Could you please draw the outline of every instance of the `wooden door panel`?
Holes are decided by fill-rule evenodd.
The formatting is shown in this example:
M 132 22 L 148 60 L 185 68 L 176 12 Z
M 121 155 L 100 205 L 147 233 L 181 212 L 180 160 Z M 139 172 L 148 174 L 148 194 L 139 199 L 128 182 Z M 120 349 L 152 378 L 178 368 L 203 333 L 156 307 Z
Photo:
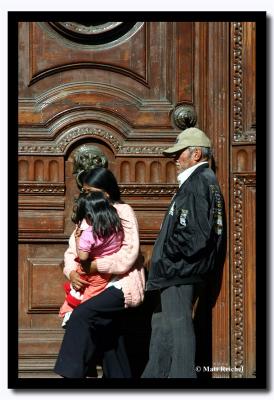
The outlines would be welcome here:
M 49 23 L 43 22 L 39 23 L 32 23 L 30 26 L 30 42 L 33 44 L 31 50 L 31 57 L 32 61 L 31 68 L 31 83 L 35 83 L 39 80 L 50 75 L 66 70 L 70 70 L 78 65 L 78 68 L 95 68 L 104 71 L 120 73 L 130 76 L 134 79 L 146 83 L 147 74 L 146 63 L 146 55 L 148 50 L 147 35 L 146 29 L 147 25 L 143 23 L 137 23 L 132 30 L 132 36 L 130 40 L 119 39 L 119 44 L 113 52 L 113 45 L 96 46 L 94 45 L 79 44 L 76 46 L 75 42 L 66 39 L 62 34 L 55 31 Z M 136 59 L 136 63 L 131 62 Z
M 20 23 L 21 41 L 29 43 L 29 53 L 26 46 L 20 46 L 20 56 L 26 60 L 24 71 L 20 70 L 22 78 L 20 82 L 19 93 L 20 98 L 24 99 L 24 109 L 19 115 L 20 124 L 25 125 L 32 124 L 43 125 L 48 124 L 52 117 L 56 118 L 81 104 L 80 108 L 87 107 L 93 107 L 126 119 L 131 127 L 147 131 L 158 126 L 172 132 L 174 128 L 171 124 L 170 113 L 176 103 L 193 103 L 193 54 L 192 50 L 193 36 L 193 23 L 164 23 L 149 22 L 136 24 L 139 29 L 126 42 L 107 49 L 103 48 L 88 48 L 68 42 L 61 36 L 53 32 L 47 23 Z M 141 81 L 135 78 L 138 76 L 143 77 Z M 28 74 L 24 73 L 27 68 Z
M 57 353 L 61 343 L 63 332 L 60 328 L 60 320 L 58 316 L 58 311 L 64 296 L 62 287 L 65 279 L 62 273 L 63 263 L 63 254 L 67 244 L 61 244 L 42 242 L 36 237 L 37 244 L 22 243 L 22 238 L 18 249 L 19 253 L 18 258 L 20 261 L 18 273 L 19 281 L 19 306 L 18 310 L 19 332 L 19 360 L 18 371 L 19 377 L 27 378 L 30 377 L 54 377 L 52 372 Z
M 65 279 L 61 272 L 63 268 L 63 255 L 67 245 L 66 243 L 62 244 L 50 243 L 36 239 L 37 243 L 19 245 L 19 258 L 25 261 L 21 265 L 19 273 L 20 279 L 19 292 L 21 296 L 20 303 L 24 307 L 19 309 L 20 317 L 24 327 L 31 327 L 35 320 L 40 321 L 39 318 L 46 321 L 46 316 L 40 314 L 56 314 L 64 298 L 63 293 L 62 285 Z M 24 291 L 20 290 L 24 287 Z

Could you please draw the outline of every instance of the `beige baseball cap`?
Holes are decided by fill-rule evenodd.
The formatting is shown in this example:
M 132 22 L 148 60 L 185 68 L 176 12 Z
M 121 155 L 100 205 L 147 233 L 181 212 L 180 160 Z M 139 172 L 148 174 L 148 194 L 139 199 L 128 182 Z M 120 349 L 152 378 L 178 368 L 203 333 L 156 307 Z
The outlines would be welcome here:
M 206 147 L 210 148 L 211 146 L 211 142 L 207 135 L 201 130 L 197 128 L 193 127 L 186 129 L 179 134 L 175 143 L 174 146 L 168 148 L 162 153 L 166 156 L 171 156 L 176 153 L 188 147 L 195 146 L 200 147 Z

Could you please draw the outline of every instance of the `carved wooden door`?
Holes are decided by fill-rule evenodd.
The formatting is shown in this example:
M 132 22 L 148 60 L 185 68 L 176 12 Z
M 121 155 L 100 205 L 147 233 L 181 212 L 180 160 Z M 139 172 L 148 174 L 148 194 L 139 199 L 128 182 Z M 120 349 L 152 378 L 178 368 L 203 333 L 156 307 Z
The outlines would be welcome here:
M 82 144 L 93 144 L 105 154 L 112 170 L 121 186 L 122 196 L 136 211 L 140 229 L 141 248 L 148 267 L 150 255 L 168 204 L 177 187 L 175 169 L 171 160 L 162 156 L 163 149 L 172 144 L 180 131 L 188 124 L 195 124 L 195 111 L 197 115 L 196 125 L 207 132 L 213 142 L 215 169 L 225 197 L 228 225 L 228 243 L 220 290 L 208 327 L 207 347 L 210 353 L 206 358 L 209 365 L 217 368 L 212 375 L 217 377 L 252 376 L 255 366 L 255 327 L 254 298 L 255 294 L 254 241 L 254 224 L 245 231 L 245 223 L 253 219 L 255 179 L 255 85 L 247 76 L 248 72 L 255 73 L 255 23 L 205 22 L 78 22 L 19 22 L 19 373 L 21 377 L 56 377 L 52 372 L 63 334 L 57 313 L 64 297 L 62 286 L 65 279 L 62 274 L 63 257 L 73 225 L 70 219 L 73 201 L 78 192 L 73 172 L 73 154 Z M 129 348 L 130 359 L 137 377 L 146 362 L 148 347 L 150 305 L 146 303 L 135 313 L 134 340 L 135 346 Z M 217 367 L 245 366 L 243 371 L 231 373 Z M 249 291 L 243 301 L 243 290 Z M 248 290 L 243 282 L 248 279 Z

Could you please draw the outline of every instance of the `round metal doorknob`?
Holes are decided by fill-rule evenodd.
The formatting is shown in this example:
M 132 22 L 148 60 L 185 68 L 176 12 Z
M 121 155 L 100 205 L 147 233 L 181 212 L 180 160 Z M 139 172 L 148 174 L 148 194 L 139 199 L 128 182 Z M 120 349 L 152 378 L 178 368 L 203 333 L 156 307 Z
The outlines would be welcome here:
M 197 114 L 193 106 L 189 105 L 181 105 L 183 106 L 179 106 L 174 110 L 173 115 L 174 122 L 176 126 L 183 130 L 192 127 L 194 127 L 197 121 Z

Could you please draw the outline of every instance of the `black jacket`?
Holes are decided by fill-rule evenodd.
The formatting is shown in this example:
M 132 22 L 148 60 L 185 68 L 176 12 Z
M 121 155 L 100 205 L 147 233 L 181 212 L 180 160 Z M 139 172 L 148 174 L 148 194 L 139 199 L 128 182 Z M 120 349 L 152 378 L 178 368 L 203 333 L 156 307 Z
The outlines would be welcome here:
M 209 168 L 208 164 L 203 164 L 197 167 L 187 180 L 183 183 L 172 200 L 163 222 L 159 235 L 154 246 L 147 284 L 147 290 L 152 290 L 180 284 L 190 284 L 203 281 L 207 274 L 213 270 L 215 265 L 223 238 L 224 212 L 224 207 L 223 198 L 217 180 L 213 171 Z

